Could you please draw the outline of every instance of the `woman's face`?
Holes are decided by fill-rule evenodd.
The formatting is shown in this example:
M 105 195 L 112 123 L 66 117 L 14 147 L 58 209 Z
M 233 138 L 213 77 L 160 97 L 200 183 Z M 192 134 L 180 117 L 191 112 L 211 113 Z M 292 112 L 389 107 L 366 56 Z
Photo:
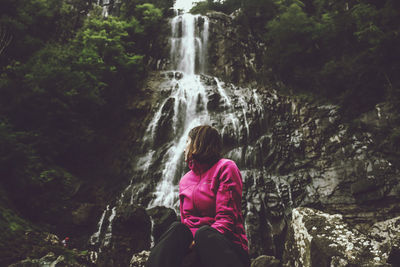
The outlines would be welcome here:
M 186 146 L 184 150 L 184 160 L 187 161 L 187 159 L 190 143 L 191 145 L 191 139 L 192 138 L 188 137 L 186 142 Z

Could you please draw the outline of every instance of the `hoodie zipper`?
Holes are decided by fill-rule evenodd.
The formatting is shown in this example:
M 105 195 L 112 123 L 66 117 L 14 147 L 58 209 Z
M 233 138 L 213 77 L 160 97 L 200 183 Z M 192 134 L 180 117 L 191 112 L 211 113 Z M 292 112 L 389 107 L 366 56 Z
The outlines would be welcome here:
M 195 199 L 196 199 L 195 197 L 197 189 L 201 181 L 201 175 L 200 173 L 200 177 L 198 182 L 193 191 L 193 208 L 196 214 L 196 215 L 200 215 L 197 208 L 195 203 L 196 203 Z

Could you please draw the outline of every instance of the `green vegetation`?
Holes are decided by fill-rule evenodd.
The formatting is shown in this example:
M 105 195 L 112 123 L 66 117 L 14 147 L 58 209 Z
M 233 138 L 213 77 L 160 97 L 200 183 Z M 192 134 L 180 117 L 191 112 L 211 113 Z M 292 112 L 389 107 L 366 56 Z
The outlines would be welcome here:
M 79 205 L 79 201 L 94 201 L 81 190 L 99 184 L 111 172 L 102 164 L 122 125 L 132 115 L 128 109 L 127 100 L 140 93 L 141 84 L 146 75 L 145 62 L 161 24 L 170 11 L 173 2 L 153 0 L 123 0 L 119 10 L 112 10 L 108 17 L 103 17 L 102 9 L 88 0 L 3 0 L 0 22 L 0 191 L 2 195 L 0 205 L 1 214 L 0 221 L 2 244 L 15 243 L 35 224 L 53 227 L 53 231 L 70 224 L 71 210 Z M 0 259 L 7 259 L 6 255 L 0 255 Z M 81 200 L 72 200 L 79 195 Z M 99 172 L 105 177 L 98 177 Z M 7 256 L 18 254 L 13 252 Z
M 400 15 L 400 5 L 398 1 L 392 0 L 383 1 L 371 0 L 362 1 L 350 0 L 331 1 L 325 0 L 237 0 L 215 1 L 209 0 L 198 3 L 190 12 L 197 13 L 205 13 L 212 10 L 224 12 L 228 14 L 237 11 L 236 21 L 239 28 L 244 26 L 246 32 L 250 31 L 260 42 L 265 43 L 268 49 L 266 54 L 262 61 L 262 65 L 271 67 L 271 71 L 263 75 L 269 81 L 278 81 L 284 83 L 296 92 L 309 92 L 341 105 L 347 115 L 356 115 L 371 108 L 379 102 L 388 99 L 398 104 L 400 90 L 400 39 L 399 35 Z
M 400 2 L 395 0 L 380 1 L 376 0 L 340 0 L 336 1 L 322 0 L 231 0 L 219 1 L 207 0 L 198 3 L 190 12 L 204 14 L 211 11 L 217 11 L 235 15 L 234 23 L 243 40 L 247 40 L 249 33 L 259 42 L 265 44 L 267 51 L 257 64 L 261 69 L 257 81 L 276 87 L 275 84 L 279 84 L 278 90 L 284 94 L 291 93 L 302 99 L 320 102 L 325 101 L 339 105 L 342 117 L 359 130 L 367 126 L 357 123 L 357 118 L 364 112 L 372 110 L 376 104 L 385 101 L 389 103 L 391 115 L 390 125 L 375 133 L 378 150 L 383 152 L 395 166 L 400 166 L 399 151 L 400 98 Z

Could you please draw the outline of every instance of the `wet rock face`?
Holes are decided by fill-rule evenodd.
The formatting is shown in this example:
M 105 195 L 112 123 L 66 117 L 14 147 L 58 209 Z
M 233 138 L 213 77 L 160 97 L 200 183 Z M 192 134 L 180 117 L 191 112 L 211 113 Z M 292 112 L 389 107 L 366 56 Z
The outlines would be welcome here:
M 255 103 L 255 98 L 245 98 L 245 116 L 239 118 L 242 124 L 247 123 L 249 131 L 240 131 L 240 136 L 235 136 L 228 122 L 222 120 L 215 123 L 225 125 L 222 134 L 225 146 L 228 151 L 225 156 L 236 161 L 242 172 L 244 182 L 243 199 L 243 207 L 250 246 L 250 256 L 255 257 L 265 254 L 282 258 L 287 227 L 290 223 L 291 210 L 299 206 L 309 206 L 333 213 L 342 214 L 344 220 L 360 231 L 365 231 L 375 223 L 400 215 L 400 201 L 399 171 L 382 152 L 376 144 L 376 135 L 361 128 L 351 127 L 342 120 L 336 106 L 311 104 L 292 98 L 280 95 L 272 90 L 258 90 L 259 88 L 239 88 L 238 85 L 250 84 L 255 81 L 261 81 L 256 72 L 266 72 L 257 63 L 257 58 L 261 58 L 266 46 L 250 35 L 243 34 L 235 24 L 235 17 L 216 12 L 208 14 L 210 25 L 208 60 L 207 72 L 224 80 L 233 82 L 236 86 L 224 83 L 225 92 L 240 91 L 244 96 L 255 89 L 262 94 L 259 99 L 262 109 Z M 360 116 L 360 122 L 376 131 L 391 124 L 390 106 L 381 102 L 374 110 Z M 211 91 L 208 106 L 210 110 L 217 112 L 224 110 L 223 98 L 218 91 Z M 233 97 L 232 101 L 240 110 L 241 104 L 238 98 Z M 210 79 L 206 84 L 213 88 L 213 83 Z M 331 261 L 340 262 L 339 258 Z
M 161 236 L 168 228 L 173 222 L 177 221 L 177 216 L 174 210 L 170 208 L 158 206 L 147 210 L 147 212 L 152 219 L 153 221 L 153 229 L 152 233 L 154 238 L 154 242 L 157 243 L 157 242 Z
M 155 130 L 155 145 L 159 146 L 164 143 L 171 138 L 172 131 L 173 129 L 172 128 L 171 121 L 174 115 L 174 101 L 176 101 L 172 98 L 168 98 L 166 103 L 161 111 L 160 122 L 157 126 Z
M 90 203 L 81 203 L 78 208 L 73 211 L 72 212 L 72 220 L 73 224 L 79 227 L 84 227 L 89 225 L 93 225 L 97 222 L 96 217 L 97 219 L 99 207 L 94 204 Z
M 211 76 L 200 74 L 199 78 L 203 84 L 207 102 L 199 107 L 208 111 L 213 123 L 220 131 L 224 145 L 224 156 L 235 161 L 241 170 L 243 181 L 243 210 L 249 243 L 249 251 L 252 259 L 262 255 L 272 255 L 279 259 L 282 259 L 288 227 L 291 221 L 292 209 L 301 206 L 313 207 L 331 213 L 342 214 L 345 221 L 360 231 L 364 231 L 374 224 L 392 217 L 400 216 L 400 201 L 399 171 L 379 150 L 375 144 L 373 133 L 352 128 L 343 122 L 338 112 L 338 107 L 331 105 L 318 105 L 283 96 L 272 90 L 260 90 L 256 88 L 241 87 L 222 82 Z M 151 182 L 148 188 L 139 183 L 131 185 L 144 191 L 127 189 L 125 196 L 130 199 L 130 192 L 134 192 L 133 198 L 146 206 L 156 183 L 163 177 L 160 167 L 165 150 L 161 145 L 152 156 L 148 174 L 143 176 L 146 182 L 151 174 Z M 163 72 L 158 77 L 157 87 L 148 89 L 159 93 L 160 98 L 159 103 L 167 99 L 160 115 L 159 125 L 165 125 L 159 133 L 164 136 L 178 134 L 170 129 L 162 114 L 172 114 L 174 110 L 167 100 L 173 90 L 168 80 L 179 79 L 178 72 Z M 388 117 L 381 114 L 381 118 Z
M 333 213 L 343 214 L 343 219 L 357 229 L 363 231 L 375 223 L 399 215 L 399 171 L 377 150 L 371 133 L 348 129 L 348 125 L 342 123 L 335 106 L 320 106 L 298 102 L 292 99 L 269 93 L 263 94 L 264 116 L 248 115 L 249 125 L 256 125 L 258 130 L 249 135 L 251 140 L 238 156 L 228 153 L 238 163 L 243 175 L 244 183 L 244 211 L 250 245 L 250 256 L 255 257 L 262 254 L 273 255 L 281 259 L 287 227 L 292 209 L 299 206 L 310 206 Z
M 397 243 L 398 245 L 399 227 L 386 227 L 399 221 L 399 217 L 383 222 L 377 224 L 371 227 L 368 232 L 362 233 L 345 223 L 342 216 L 338 214 L 332 215 L 308 208 L 295 208 L 292 213 L 293 217 L 288 230 L 288 238 L 285 245 L 285 249 L 283 257 L 283 266 L 387 266 L 391 266 L 387 262 L 391 249 Z M 389 237 L 393 231 L 396 233 L 397 237 Z
M 103 247 L 99 258 L 96 263 L 99 266 L 129 266 L 130 261 L 133 254 L 140 251 L 145 250 L 150 248 L 150 230 L 151 226 L 150 219 L 144 208 L 133 205 L 122 205 L 117 208 L 112 225 L 111 239 L 108 244 Z
M 265 72 L 257 61 L 265 51 L 265 47 L 250 35 L 244 34 L 235 26 L 235 18 L 219 13 L 210 13 L 209 18 L 209 34 L 206 75 L 199 75 L 204 96 L 197 98 L 195 114 L 205 110 L 210 118 L 210 123 L 220 131 L 224 146 L 224 156 L 235 161 L 241 170 L 243 178 L 243 208 L 251 258 L 255 258 L 261 255 L 272 255 L 279 259 L 287 257 L 289 244 L 285 241 L 287 235 L 294 235 L 299 228 L 292 228 L 292 210 L 300 206 L 312 207 L 333 214 L 340 214 L 349 227 L 365 233 L 375 224 L 400 215 L 400 172 L 376 144 L 374 133 L 346 124 L 339 114 L 337 106 L 307 103 L 294 97 L 282 96 L 272 89 L 260 88 L 255 81 L 262 81 L 256 74 Z M 156 151 L 145 158 L 144 165 L 150 162 L 146 171 L 138 172 L 125 196 L 145 206 L 151 201 L 156 184 L 163 178 L 163 163 L 172 157 L 164 157 L 170 147 L 176 146 L 176 142 L 171 145 L 165 141 L 182 134 L 185 119 L 176 115 L 184 114 L 188 107 L 184 105 L 176 105 L 182 99 L 187 99 L 186 95 L 172 95 L 184 87 L 185 74 L 175 71 L 158 72 L 145 86 L 149 94 L 159 96 L 151 112 L 159 117 L 151 128 L 155 138 L 144 138 L 143 148 Z M 309 246 L 311 251 L 305 261 L 313 259 L 315 264 L 343 266 L 353 261 L 349 258 L 334 254 L 331 250 L 322 248 L 323 239 L 314 238 Z M 377 130 L 391 124 L 386 104 L 379 104 L 377 109 L 360 117 L 360 122 Z M 153 62 L 158 70 L 168 68 L 168 58 L 161 56 Z M 174 180 L 176 184 L 184 171 L 183 164 L 179 162 Z M 398 249 L 394 247 L 388 252 L 386 260 L 398 257 Z M 297 235 L 299 242 L 307 243 L 307 235 Z M 304 217 L 314 217 L 313 213 L 305 213 Z M 232 85 L 221 81 L 233 81 Z M 245 84 L 256 84 L 252 88 Z M 173 123 L 176 127 L 171 127 L 171 117 Z M 147 180 L 147 185 L 139 182 Z
M 211 12 L 206 15 L 209 19 L 209 38 L 204 63 L 206 65 L 204 70 L 200 70 L 196 67 L 196 73 L 203 71 L 204 74 L 212 75 L 237 84 L 247 84 L 262 79 L 261 73 L 265 73 L 266 67 L 261 64 L 260 60 L 266 51 L 266 45 L 252 36 L 248 30 L 240 28 L 240 23 L 237 23 L 235 16 L 229 16 L 220 12 Z M 153 43 L 147 65 L 152 70 L 157 70 L 164 71 L 174 69 L 170 54 L 171 46 L 171 42 L 169 38 L 171 34 L 170 25 L 171 21 L 166 19 L 159 30 L 159 32 Z M 203 30 L 204 22 L 204 18 L 200 17 L 197 22 L 197 26 L 199 31 Z M 198 61 L 204 59 L 195 58 Z
M 210 34 L 208 49 L 208 67 L 206 73 L 237 84 L 249 83 L 259 78 L 258 75 L 264 67 L 258 61 L 266 51 L 265 44 L 257 41 L 246 29 L 243 33 L 237 23 L 234 16 L 229 16 L 219 12 L 211 12 L 207 14 L 210 20 L 210 24 L 209 28 Z
M 272 256 L 263 255 L 258 257 L 251 263 L 251 267 L 280 267 L 280 261 L 276 259 L 276 258 Z

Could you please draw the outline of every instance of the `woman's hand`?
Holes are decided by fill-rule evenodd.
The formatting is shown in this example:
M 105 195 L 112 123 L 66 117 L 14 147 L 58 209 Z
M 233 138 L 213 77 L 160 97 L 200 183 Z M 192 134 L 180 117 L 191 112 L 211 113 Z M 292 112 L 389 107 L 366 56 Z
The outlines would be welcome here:
M 192 249 L 194 247 L 195 243 L 194 239 L 190 245 L 189 244 L 189 249 Z

